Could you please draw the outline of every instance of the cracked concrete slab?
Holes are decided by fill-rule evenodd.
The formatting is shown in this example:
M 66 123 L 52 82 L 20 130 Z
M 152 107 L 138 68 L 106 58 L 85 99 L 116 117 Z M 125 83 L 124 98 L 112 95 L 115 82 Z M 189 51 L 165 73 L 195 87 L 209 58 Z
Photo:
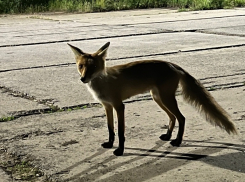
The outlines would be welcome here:
M 236 37 L 219 35 L 185 32 L 179 33 L 166 33 L 162 34 L 138 36 L 130 37 L 109 38 L 107 39 L 89 40 L 77 42 L 69 42 L 72 44 L 80 48 L 86 52 L 95 52 L 109 40 L 111 43 L 108 53 L 109 54 L 108 59 L 114 59 L 132 57 L 141 57 L 138 59 L 145 59 L 144 55 L 148 55 L 160 54 L 183 51 L 194 51 L 197 49 L 210 49 L 218 47 L 245 45 L 245 37 Z M 72 52 L 66 43 L 56 43 L 58 44 L 37 45 L 18 47 L 11 47 L 1 48 L 0 56 L 3 58 L 0 61 L 0 71 L 33 67 L 64 64 L 69 63 L 75 63 Z
M 38 99 L 44 99 L 53 100 L 54 105 L 58 105 L 61 107 L 74 105 L 78 104 L 87 103 L 93 100 L 91 96 L 88 94 L 86 89 L 79 79 L 78 73 L 76 71 L 75 64 L 67 67 L 61 67 L 41 69 L 37 69 L 23 70 L 17 71 L 15 75 L 10 72 L 0 74 L 1 83 L 10 88 L 16 90 L 27 93 L 34 96 Z M 12 74 L 12 80 L 5 79 Z
M 80 14 L 72 15 L 73 21 L 52 21 L 52 18 L 47 17 L 46 20 L 37 18 L 35 24 L 31 18 L 30 27 L 25 26 L 25 23 L 5 25 L 2 26 L 0 32 L 0 46 L 25 44 L 46 43 L 52 42 L 52 43 L 79 39 L 83 40 L 97 38 L 109 38 L 112 36 L 122 36 L 134 34 L 144 34 L 164 31 L 165 30 L 179 31 L 208 29 L 219 28 L 225 26 L 229 26 L 231 30 L 233 26 L 244 25 L 243 16 L 245 16 L 243 9 L 239 10 L 224 11 L 215 11 L 211 13 L 207 11 L 199 12 L 165 13 L 162 14 L 160 9 L 158 15 L 148 18 L 144 16 L 135 16 L 137 20 L 141 18 L 145 21 L 141 23 L 133 22 L 133 15 L 129 17 L 131 10 L 126 18 L 121 14 L 113 16 L 113 11 L 110 15 L 110 19 L 106 18 L 106 12 L 104 15 L 104 20 L 89 18 L 96 21 L 91 25 L 86 23 L 86 15 Z M 227 11 L 230 15 L 226 17 Z M 73 20 L 75 19 L 81 19 L 81 21 Z M 10 28 L 13 31 L 9 32 Z M 56 16 L 57 19 L 60 16 Z
M 105 12 L 101 13 L 83 14 L 84 13 L 78 14 L 42 14 L 33 16 L 33 18 L 44 19 L 58 21 L 82 22 L 86 24 L 99 25 L 103 25 L 107 24 L 111 25 L 130 24 L 152 23 L 153 22 L 175 21 L 195 19 L 208 19 L 217 17 L 238 16 L 244 15 L 244 8 L 227 9 L 223 9 L 212 11 L 196 11 L 182 12 L 178 12 L 178 10 L 174 10 L 161 8 L 153 8 L 155 9 L 129 10 L 123 11 Z

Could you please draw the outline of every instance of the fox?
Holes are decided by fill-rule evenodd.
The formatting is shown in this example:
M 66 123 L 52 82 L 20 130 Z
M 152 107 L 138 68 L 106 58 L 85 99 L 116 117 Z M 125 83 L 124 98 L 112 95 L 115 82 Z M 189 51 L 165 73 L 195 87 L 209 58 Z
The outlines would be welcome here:
M 150 92 L 153 99 L 168 116 L 169 118 L 169 124 L 166 134 L 162 134 L 159 138 L 164 141 L 168 141 L 171 139 L 173 130 L 177 119 L 179 126 L 176 138 L 170 142 L 171 145 L 177 147 L 181 145 L 183 138 L 185 126 L 185 118 L 180 111 L 175 97 L 178 86 L 181 86 L 182 94 L 185 101 L 195 107 L 200 113 L 204 115 L 207 121 L 211 124 L 219 127 L 224 130 L 229 134 L 238 134 L 234 124 L 231 120 L 229 115 L 215 100 L 208 91 L 201 83 L 182 68 L 176 64 L 160 60 L 141 60 L 119 65 L 107 67 L 106 64 L 107 51 L 111 42 L 108 42 L 94 53 L 85 53 L 80 49 L 68 43 L 75 56 L 77 70 L 80 75 L 80 80 L 87 86 L 93 97 L 101 103 L 105 110 L 109 135 L 109 140 L 101 144 L 103 148 L 112 148 L 114 143 L 115 137 L 114 127 L 113 108 L 116 112 L 118 123 L 118 132 L 119 146 L 113 151 L 114 155 L 119 156 L 123 155 L 124 151 L 125 135 L 125 105 L 123 101 L 135 95 Z

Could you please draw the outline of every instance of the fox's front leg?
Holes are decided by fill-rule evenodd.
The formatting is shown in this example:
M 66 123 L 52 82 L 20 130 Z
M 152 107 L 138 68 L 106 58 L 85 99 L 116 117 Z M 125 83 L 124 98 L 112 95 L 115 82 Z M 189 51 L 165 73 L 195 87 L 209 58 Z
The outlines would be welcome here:
M 124 145 L 125 139 L 124 135 L 125 131 L 125 127 L 124 110 L 125 108 L 123 103 L 119 103 L 121 104 L 114 106 L 115 109 L 117 113 L 118 123 L 118 131 L 119 143 L 119 147 L 114 151 L 114 155 L 119 156 L 123 155 L 124 149 Z
M 104 142 L 102 145 L 103 148 L 112 148 L 113 146 L 114 141 L 115 137 L 114 128 L 113 113 L 113 107 L 111 105 L 107 104 L 105 104 L 103 103 L 105 110 L 107 118 L 107 122 L 109 134 L 109 140 L 108 142 Z

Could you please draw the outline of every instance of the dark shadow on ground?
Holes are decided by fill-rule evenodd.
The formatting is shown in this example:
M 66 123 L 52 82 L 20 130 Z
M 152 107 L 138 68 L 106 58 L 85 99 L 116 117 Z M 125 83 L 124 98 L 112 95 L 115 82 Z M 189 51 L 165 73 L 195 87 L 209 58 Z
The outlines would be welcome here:
M 245 173 L 245 145 L 244 145 L 229 143 L 215 142 L 209 141 L 204 142 L 189 140 L 185 142 L 188 142 L 193 143 L 191 142 L 201 143 L 212 144 L 209 146 L 205 146 L 208 148 L 212 148 L 229 149 L 234 150 L 234 152 L 223 155 L 215 156 L 207 156 L 204 161 L 203 159 L 202 161 L 210 165 L 216 166 L 217 167 L 234 171 L 238 172 Z M 198 145 L 191 145 L 191 144 L 186 147 L 201 147 Z
M 101 176 L 118 168 L 126 164 L 129 164 L 142 159 L 146 157 L 153 157 L 145 163 L 133 168 L 115 174 L 100 181 L 110 182 L 119 181 L 134 181 L 134 182 L 147 180 L 171 170 L 190 163 L 194 160 L 198 160 L 211 165 L 221 168 L 228 169 L 233 171 L 245 173 L 245 167 L 244 163 L 245 159 L 245 146 L 236 144 L 227 143 L 223 143 L 208 141 L 190 141 L 185 140 L 185 144 L 180 147 L 190 147 L 194 149 L 191 152 L 187 153 L 174 152 L 178 147 L 168 147 L 163 151 L 158 149 L 167 142 L 158 141 L 154 147 L 150 149 L 138 148 L 126 148 L 124 156 L 136 156 L 129 160 L 119 163 L 113 165 L 107 166 L 106 163 L 115 159 L 116 157 L 111 155 L 102 162 L 104 168 L 97 170 L 98 165 L 96 164 L 88 169 L 77 174 L 64 181 L 93 181 Z M 235 152 L 223 155 L 215 156 L 211 156 L 211 155 L 219 152 L 225 149 L 235 150 Z M 105 149 L 100 149 L 97 153 L 87 158 L 91 159 L 105 152 Z M 83 160 L 64 170 L 70 170 L 82 164 L 85 161 Z

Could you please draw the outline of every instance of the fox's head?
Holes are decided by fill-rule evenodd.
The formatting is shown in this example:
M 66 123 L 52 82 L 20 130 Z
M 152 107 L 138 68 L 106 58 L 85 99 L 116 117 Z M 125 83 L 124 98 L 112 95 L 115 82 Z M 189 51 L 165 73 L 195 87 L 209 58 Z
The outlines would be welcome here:
M 99 75 L 104 72 L 105 68 L 105 60 L 107 52 L 107 50 L 110 44 L 110 42 L 108 42 L 103 46 L 96 52 L 92 54 L 89 54 L 84 52 L 78 48 L 69 44 L 68 44 L 71 48 L 75 55 L 77 69 L 81 77 L 81 81 L 84 83 L 88 83 L 89 82 L 93 79 Z

